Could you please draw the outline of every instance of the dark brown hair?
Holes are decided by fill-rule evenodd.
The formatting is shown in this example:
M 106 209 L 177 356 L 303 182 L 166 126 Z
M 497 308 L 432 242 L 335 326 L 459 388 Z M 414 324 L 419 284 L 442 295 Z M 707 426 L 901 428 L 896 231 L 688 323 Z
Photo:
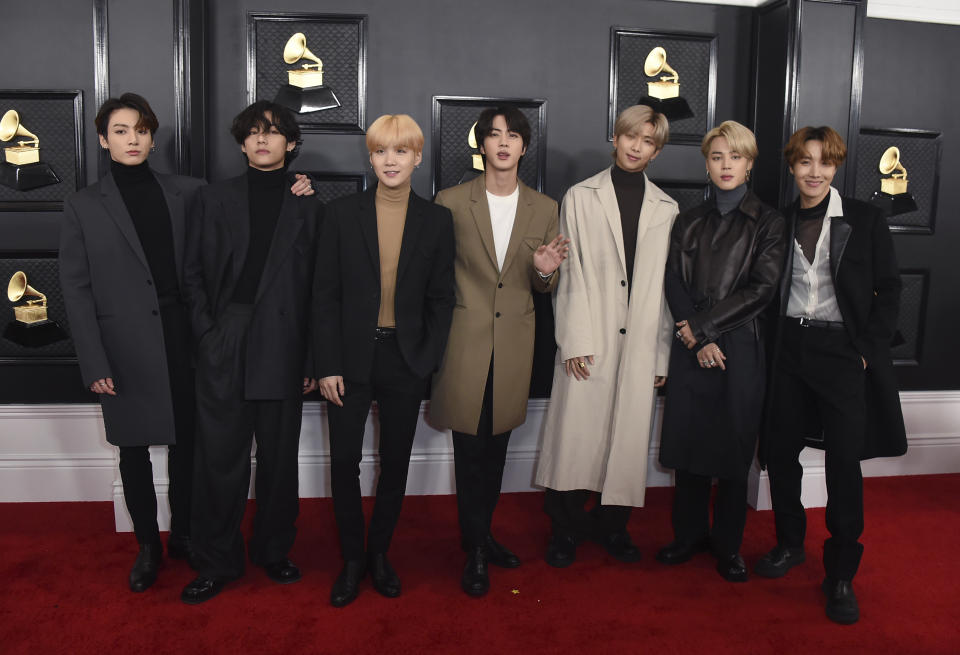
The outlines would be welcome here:
M 488 108 L 483 110 L 478 117 L 475 129 L 475 136 L 478 147 L 483 145 L 485 139 L 493 129 L 493 120 L 499 115 L 504 117 L 508 131 L 518 133 L 522 139 L 524 150 L 528 147 L 531 139 L 532 129 L 526 117 L 518 108 L 511 106 L 500 106 L 495 108 Z M 486 161 L 486 155 L 481 152 L 484 162 Z
M 824 163 L 840 166 L 845 159 L 847 151 L 845 144 L 841 136 L 832 128 L 828 126 L 811 127 L 807 126 L 796 131 L 790 138 L 784 149 L 784 155 L 788 165 L 792 167 L 801 159 L 808 155 L 805 146 L 807 141 L 815 140 L 822 142 L 822 159 Z
M 134 129 L 148 129 L 153 136 L 159 125 L 158 119 L 146 99 L 137 94 L 128 92 L 123 94 L 118 98 L 110 98 L 101 105 L 94 120 L 97 131 L 99 135 L 106 137 L 110 118 L 113 112 L 120 109 L 131 109 L 137 112 L 140 117 Z
M 266 100 L 260 100 L 249 105 L 235 117 L 230 129 L 231 134 L 238 144 L 242 144 L 254 128 L 268 132 L 271 126 L 276 127 L 278 132 L 284 136 L 288 142 L 296 144 L 293 150 L 286 153 L 285 163 L 289 164 L 299 153 L 302 143 L 300 127 L 293 112 L 286 107 Z M 270 118 L 266 117 L 267 112 L 271 113 Z

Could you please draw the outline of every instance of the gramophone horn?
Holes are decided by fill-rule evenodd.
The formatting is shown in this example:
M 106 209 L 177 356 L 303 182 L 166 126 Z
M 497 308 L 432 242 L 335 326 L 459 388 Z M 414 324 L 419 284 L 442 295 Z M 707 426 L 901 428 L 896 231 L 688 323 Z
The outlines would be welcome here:
M 644 71 L 646 75 L 652 77 L 664 72 L 671 74 L 675 82 L 678 77 L 677 72 L 666 63 L 666 52 L 663 47 L 657 46 L 651 50 L 644 62 Z
M 6 112 L 0 120 L 0 141 L 8 141 L 17 136 L 29 137 L 36 145 L 39 140 L 37 136 L 28 130 L 20 123 L 20 119 L 16 110 L 11 109 Z
M 33 288 L 27 282 L 26 274 L 22 271 L 16 271 L 8 283 L 8 299 L 12 302 L 18 301 L 25 296 L 40 298 L 41 303 L 45 302 L 46 296 Z
M 884 151 L 879 163 L 879 170 L 884 175 L 892 173 L 899 169 L 903 169 L 899 162 L 900 154 L 898 147 L 894 146 L 891 146 Z
M 476 121 L 471 127 L 468 134 L 468 144 L 471 148 L 476 149 L 478 148 L 478 144 L 476 138 L 475 130 L 477 123 Z
M 306 39 L 304 33 L 294 33 L 288 40 L 284 47 L 283 56 L 284 61 L 288 64 L 292 64 L 303 58 L 314 61 L 318 66 L 322 67 L 322 61 L 306 47 Z

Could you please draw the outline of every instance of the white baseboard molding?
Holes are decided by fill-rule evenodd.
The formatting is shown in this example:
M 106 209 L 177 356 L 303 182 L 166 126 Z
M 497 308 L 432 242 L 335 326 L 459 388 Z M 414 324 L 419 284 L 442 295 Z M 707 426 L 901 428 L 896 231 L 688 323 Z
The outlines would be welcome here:
M 0 405 L 0 502 L 114 501 L 117 530 L 132 530 L 117 469 L 117 450 L 105 442 L 99 405 Z M 960 472 L 960 391 L 940 392 L 903 392 L 901 396 L 910 447 L 905 457 L 865 461 L 864 476 L 909 475 Z M 452 445 L 449 432 L 437 430 L 428 424 L 423 413 L 430 410 L 425 402 L 418 425 L 407 488 L 408 495 L 453 494 L 455 489 Z M 305 405 L 299 457 L 299 485 L 301 498 L 330 496 L 330 469 L 325 406 L 318 402 Z M 504 492 L 537 491 L 532 485 L 542 426 L 549 400 L 530 400 L 526 423 L 513 432 L 504 475 Z M 804 467 L 803 501 L 808 508 L 825 505 L 823 458 L 819 451 L 805 450 L 801 457 Z M 361 467 L 361 487 L 365 496 L 373 493 L 377 467 L 375 424 L 372 415 L 368 420 Z M 166 462 L 163 448 L 153 448 L 152 455 L 161 529 L 169 526 Z M 672 486 L 672 472 L 658 466 L 659 435 L 653 436 L 647 460 L 647 478 L 649 487 Z M 759 510 L 770 508 L 769 485 L 765 472 L 754 470 L 750 477 L 750 503 Z M 658 403 L 657 428 L 662 405 Z

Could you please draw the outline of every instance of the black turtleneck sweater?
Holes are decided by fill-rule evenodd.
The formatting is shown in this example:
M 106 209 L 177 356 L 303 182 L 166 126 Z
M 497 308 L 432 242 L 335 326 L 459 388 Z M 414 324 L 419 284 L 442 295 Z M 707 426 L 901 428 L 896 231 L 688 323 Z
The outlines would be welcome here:
M 812 264 L 816 254 L 816 248 L 822 228 L 823 220 L 826 214 L 831 194 L 829 192 L 824 199 L 816 206 L 805 209 L 798 205 L 796 228 L 796 239 L 805 257 Z
M 619 208 L 623 238 L 628 290 L 628 297 L 632 287 L 632 283 L 639 219 L 644 197 L 645 187 L 645 177 L 643 172 L 628 173 L 614 164 L 611 171 L 611 176 Z
M 111 171 L 136 231 L 144 252 L 158 298 L 179 296 L 179 284 L 175 261 L 172 223 L 163 192 L 146 161 L 138 165 L 130 166 L 111 161 Z
M 251 304 L 255 301 L 256 294 L 273 238 L 287 185 L 286 178 L 286 168 L 269 171 L 262 171 L 249 166 L 247 172 L 249 207 L 249 243 L 244 265 L 232 298 L 233 302 Z

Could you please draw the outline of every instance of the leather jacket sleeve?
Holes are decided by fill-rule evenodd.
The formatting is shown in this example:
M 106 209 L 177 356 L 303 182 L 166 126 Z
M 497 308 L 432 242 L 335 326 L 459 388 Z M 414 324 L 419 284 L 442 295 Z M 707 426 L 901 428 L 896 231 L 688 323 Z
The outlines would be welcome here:
M 786 228 L 784 218 L 776 211 L 764 212 L 761 217 L 747 283 L 729 294 L 711 307 L 696 314 L 687 319 L 695 338 L 700 342 L 715 341 L 722 333 L 743 325 L 752 320 L 762 312 L 776 293 L 781 273 L 785 246 L 784 233 Z

